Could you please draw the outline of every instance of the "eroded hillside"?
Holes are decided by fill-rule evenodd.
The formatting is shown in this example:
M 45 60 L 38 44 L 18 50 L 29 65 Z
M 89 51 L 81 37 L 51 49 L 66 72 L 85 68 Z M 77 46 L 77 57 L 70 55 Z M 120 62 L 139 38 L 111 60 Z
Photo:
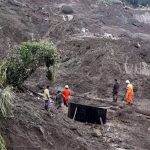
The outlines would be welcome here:
M 150 12 L 150 8 L 138 8 L 134 9 L 117 0 L 112 3 L 104 3 L 94 0 L 50 0 L 0 0 L 0 54 L 1 62 L 15 46 L 24 41 L 41 39 L 51 41 L 56 45 L 61 55 L 61 62 L 59 65 L 56 83 L 52 85 L 45 77 L 45 68 L 40 68 L 24 83 L 31 89 L 40 92 L 39 88 L 46 84 L 50 84 L 53 89 L 63 88 L 64 84 L 69 84 L 72 91 L 79 94 L 83 94 L 95 98 L 103 98 L 107 101 L 111 100 L 112 85 L 114 78 L 117 78 L 121 84 L 120 99 L 121 100 L 125 86 L 124 81 L 129 78 L 133 83 L 137 90 L 135 99 L 136 107 L 142 109 L 149 110 L 149 99 L 150 79 L 150 52 L 149 54 L 150 47 L 149 43 L 150 39 L 150 22 L 149 18 Z M 72 122 L 72 120 L 68 119 L 67 115 L 52 108 L 53 117 L 46 113 L 42 108 L 42 101 L 25 93 L 16 94 L 14 113 L 15 117 L 9 120 L 2 120 L 0 124 L 0 130 L 6 141 L 9 149 L 19 150 L 23 149 L 27 150 L 34 149 L 47 150 L 51 149 L 58 150 L 71 150 L 78 149 L 82 150 L 117 149 L 136 149 L 140 150 L 149 149 L 150 145 L 149 123 L 149 118 L 134 112 L 115 117 L 111 117 L 116 111 L 110 110 L 108 123 L 106 126 L 106 134 L 102 136 L 100 126 L 88 125 L 76 122 Z M 74 13 L 69 16 L 69 20 L 65 19 L 66 15 L 62 12 L 62 5 L 68 5 L 72 7 Z M 122 106 L 122 101 L 118 103 Z

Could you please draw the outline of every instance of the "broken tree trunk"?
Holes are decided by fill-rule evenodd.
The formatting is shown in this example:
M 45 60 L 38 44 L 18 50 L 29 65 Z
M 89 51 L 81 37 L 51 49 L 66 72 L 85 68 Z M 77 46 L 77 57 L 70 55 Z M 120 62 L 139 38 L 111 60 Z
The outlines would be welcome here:
M 137 108 L 136 107 L 135 112 L 143 115 L 150 116 L 150 111 L 146 110 L 141 110 Z
M 145 115 L 146 116 L 150 116 L 150 111 L 146 110 L 141 110 L 137 108 L 133 107 L 129 107 L 131 108 L 125 108 L 121 109 L 116 112 L 116 115 L 119 116 L 123 115 L 125 113 L 131 113 L 135 112 L 139 114 Z

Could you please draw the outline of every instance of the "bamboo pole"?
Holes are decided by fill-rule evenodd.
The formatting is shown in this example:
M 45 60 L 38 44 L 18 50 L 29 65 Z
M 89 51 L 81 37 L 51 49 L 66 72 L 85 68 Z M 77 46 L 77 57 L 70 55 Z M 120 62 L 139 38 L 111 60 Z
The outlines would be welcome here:
M 73 118 L 74 121 L 76 116 L 77 111 L 77 107 L 76 106 L 75 112 Z

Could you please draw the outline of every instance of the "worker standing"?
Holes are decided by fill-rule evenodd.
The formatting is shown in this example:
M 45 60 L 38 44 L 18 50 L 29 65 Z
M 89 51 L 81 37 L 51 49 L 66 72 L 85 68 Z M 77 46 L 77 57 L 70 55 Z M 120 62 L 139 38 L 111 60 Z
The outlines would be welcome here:
M 113 102 L 117 102 L 118 96 L 119 87 L 119 83 L 118 83 L 117 79 L 114 80 L 113 91 Z
M 68 107 L 68 105 L 70 98 L 71 92 L 68 85 L 65 85 L 65 90 L 64 88 L 62 95 L 63 93 L 64 101 L 64 105 Z
M 127 102 L 128 105 L 132 105 L 133 103 L 133 97 L 134 93 L 133 90 L 133 86 L 128 79 L 127 81 L 126 79 L 127 88 L 125 98 Z
M 57 93 L 56 97 L 56 101 L 57 109 L 61 108 L 62 107 L 63 99 L 63 95 L 61 91 L 59 90 Z
M 45 86 L 47 87 L 44 89 L 44 95 L 43 93 L 45 104 L 44 102 L 44 106 L 45 110 L 49 111 L 48 110 L 50 102 L 49 99 L 50 99 L 49 86 Z

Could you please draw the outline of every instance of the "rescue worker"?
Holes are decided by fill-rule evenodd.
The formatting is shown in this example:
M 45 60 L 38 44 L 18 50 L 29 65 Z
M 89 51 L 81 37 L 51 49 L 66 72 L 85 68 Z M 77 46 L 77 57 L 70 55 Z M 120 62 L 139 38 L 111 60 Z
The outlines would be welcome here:
M 49 111 L 48 110 L 50 102 L 49 99 L 50 99 L 49 86 L 45 86 L 47 87 L 44 89 L 44 95 L 43 93 L 45 104 L 44 102 L 44 106 L 45 110 Z
M 113 91 L 113 102 L 117 102 L 118 96 L 119 87 L 119 83 L 118 83 L 117 79 L 114 80 Z
M 133 86 L 128 79 L 127 81 L 126 79 L 127 88 L 125 98 L 127 102 L 128 105 L 132 105 L 133 103 L 133 97 L 134 93 L 133 90 Z
M 63 99 L 63 95 L 61 91 L 58 91 L 56 97 L 56 101 L 57 109 L 61 108 L 62 107 Z
M 71 91 L 69 90 L 69 86 L 67 85 L 65 85 L 65 88 L 63 92 L 62 92 L 64 99 L 64 104 L 67 108 L 68 106 L 68 104 L 70 99 Z

